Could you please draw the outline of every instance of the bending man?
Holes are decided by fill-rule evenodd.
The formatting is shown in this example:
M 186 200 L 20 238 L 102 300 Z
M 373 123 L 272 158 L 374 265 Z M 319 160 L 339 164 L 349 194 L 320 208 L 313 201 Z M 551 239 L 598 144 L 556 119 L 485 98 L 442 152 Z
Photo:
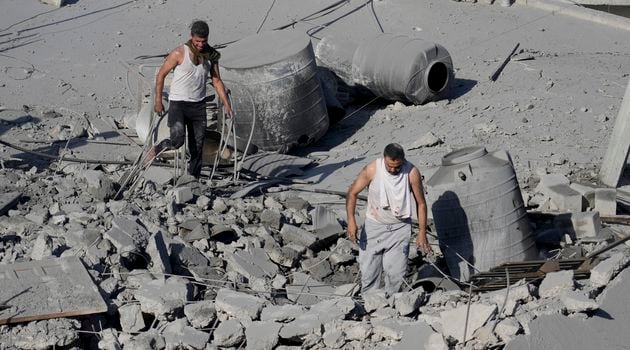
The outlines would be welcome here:
M 202 165 L 202 155 L 205 132 L 207 124 L 206 99 L 206 88 L 208 75 L 210 76 L 215 90 L 225 108 L 225 112 L 228 117 L 232 117 L 232 109 L 223 82 L 220 77 L 218 61 L 220 57 L 220 53 L 208 45 L 209 27 L 205 21 L 194 21 L 191 26 L 190 39 L 184 44 L 171 51 L 160 68 L 156 77 L 154 111 L 159 114 L 163 113 L 162 93 L 164 86 L 164 80 L 170 71 L 174 70 L 173 78 L 170 86 L 169 99 L 168 125 L 170 129 L 170 139 L 165 139 L 150 150 L 148 159 L 152 160 L 160 152 L 166 150 L 177 149 L 182 146 L 185 141 L 185 135 L 188 130 L 188 150 L 190 154 L 190 161 L 188 169 L 189 174 L 199 178 Z
M 389 296 L 399 291 L 406 272 L 409 249 L 409 242 L 412 231 L 411 221 L 412 215 L 412 194 L 415 201 L 419 226 L 419 230 L 416 240 L 416 246 L 424 253 L 433 252 L 426 238 L 426 222 L 427 212 L 420 172 L 413 164 L 405 160 L 404 150 L 399 144 L 393 143 L 385 147 L 383 157 L 373 161 L 363 168 L 347 192 L 346 206 L 348 227 L 347 232 L 350 240 L 356 241 L 358 229 L 355 218 L 357 196 L 364 188 L 369 186 L 366 219 L 359 238 L 359 261 L 361 273 L 362 294 L 381 287 L 381 277 L 384 272 L 385 292 Z

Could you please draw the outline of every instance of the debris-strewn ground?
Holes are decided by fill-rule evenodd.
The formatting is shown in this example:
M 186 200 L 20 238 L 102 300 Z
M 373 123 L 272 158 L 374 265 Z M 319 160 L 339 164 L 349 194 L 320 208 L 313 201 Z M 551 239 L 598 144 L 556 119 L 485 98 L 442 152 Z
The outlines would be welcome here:
M 0 348 L 47 349 L 51 348 L 150 349 L 175 348 L 321 349 L 500 348 L 518 349 L 561 348 L 625 348 L 629 340 L 624 327 L 630 320 L 627 298 L 630 245 L 623 244 L 602 254 L 587 279 L 572 270 L 553 272 L 534 282 L 511 280 L 509 288 L 483 293 L 428 288 L 415 283 L 420 277 L 437 276 L 444 265 L 440 258 L 410 256 L 410 273 L 402 292 L 388 299 L 380 293 L 362 297 L 358 290 L 357 246 L 345 238 L 343 197 L 313 190 L 345 191 L 362 166 L 392 140 L 405 145 L 410 158 L 428 178 L 448 151 L 472 144 L 510 151 L 527 207 L 537 212 L 572 213 L 567 216 L 530 214 L 542 259 L 556 255 L 566 258 L 582 257 L 629 233 L 628 226 L 599 219 L 617 213 L 614 192 L 611 207 L 609 190 L 594 189 L 596 176 L 628 80 L 630 47 L 626 32 L 521 6 L 504 7 L 486 2 L 406 1 L 349 1 L 330 14 L 294 24 L 297 29 L 319 28 L 312 38 L 314 46 L 323 35 L 339 35 L 355 41 L 384 30 L 439 42 L 451 52 L 457 76 L 446 99 L 416 107 L 382 101 L 348 106 L 346 119 L 333 125 L 322 141 L 294 152 L 318 162 L 301 177 L 316 184 L 274 186 L 265 190 L 254 189 L 246 196 L 233 194 L 251 183 L 245 173 L 238 185 L 231 185 L 231 171 L 221 171 L 215 182 L 174 176 L 172 167 L 152 167 L 130 190 L 113 200 L 130 165 L 142 150 L 128 140 L 135 130 L 116 130 L 131 125 L 146 86 L 137 96 L 139 56 L 162 54 L 187 38 L 187 25 L 194 17 L 209 20 L 212 43 L 225 43 L 256 32 L 271 3 L 241 1 L 119 1 L 78 0 L 58 9 L 34 0 L 5 0 L 0 15 L 0 139 L 43 154 L 38 155 L 1 145 L 0 265 L 79 255 L 108 306 L 108 313 L 68 318 L 57 318 L 0 326 Z M 327 1 L 279 2 L 274 5 L 264 23 L 264 29 L 279 27 L 330 5 Z M 518 41 L 521 49 L 494 83 L 487 79 Z M 17 306 L 0 299 L 0 320 Z M 68 158 L 111 161 L 111 165 L 71 162 Z M 43 298 L 60 298 L 53 287 Z

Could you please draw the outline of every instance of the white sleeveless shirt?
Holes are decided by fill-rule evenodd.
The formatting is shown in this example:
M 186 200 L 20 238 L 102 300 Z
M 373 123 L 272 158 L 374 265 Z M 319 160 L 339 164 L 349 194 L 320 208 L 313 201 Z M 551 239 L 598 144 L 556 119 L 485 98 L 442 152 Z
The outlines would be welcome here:
M 385 168 L 384 159 L 378 158 L 376 162 L 376 173 L 368 188 L 368 200 L 366 217 L 371 220 L 383 224 L 392 224 L 399 223 L 412 217 L 412 213 L 411 188 L 409 180 L 409 175 L 413 167 L 410 162 L 405 161 L 399 173 L 395 175 L 390 174 Z
M 198 102 L 203 100 L 206 96 L 206 84 L 212 64 L 208 61 L 204 61 L 197 65 L 194 65 L 190 58 L 190 50 L 187 45 L 183 45 L 184 49 L 184 60 L 182 64 L 176 66 L 174 70 L 174 75 L 171 83 L 169 95 L 169 101 L 177 101 Z

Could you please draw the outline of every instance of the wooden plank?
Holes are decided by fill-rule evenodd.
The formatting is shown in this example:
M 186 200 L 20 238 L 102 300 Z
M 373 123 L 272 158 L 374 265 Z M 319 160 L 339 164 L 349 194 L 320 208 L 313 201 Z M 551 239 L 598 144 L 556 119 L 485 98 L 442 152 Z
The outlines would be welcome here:
M 0 325 L 62 317 L 67 317 L 107 312 L 107 306 L 93 281 L 79 258 L 73 257 L 36 261 L 6 265 L 0 265 Z
M 629 81 L 615 124 L 609 143 L 608 148 L 601 167 L 599 176 L 601 181 L 606 185 L 612 187 L 617 187 L 620 178 L 628 157 L 628 153 L 630 149 L 630 81 Z

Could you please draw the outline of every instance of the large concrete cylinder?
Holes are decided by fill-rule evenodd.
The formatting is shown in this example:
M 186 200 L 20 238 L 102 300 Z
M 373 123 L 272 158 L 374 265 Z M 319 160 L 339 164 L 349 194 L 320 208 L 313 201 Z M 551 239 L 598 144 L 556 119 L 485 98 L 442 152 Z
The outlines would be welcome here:
M 474 271 L 462 259 L 466 260 L 481 272 L 506 262 L 531 260 L 537 258 L 537 251 L 530 227 L 516 175 L 508 152 L 497 152 L 489 154 L 484 147 L 468 147 L 450 153 L 443 157 L 441 166 L 427 182 L 429 200 L 439 240 L 440 247 L 446 259 L 451 275 L 456 278 L 467 280 Z
M 305 33 L 291 30 L 264 32 L 242 39 L 222 50 L 222 57 L 220 63 L 222 77 L 232 92 L 233 107 L 235 112 L 236 134 L 239 139 L 247 140 L 254 124 L 252 140 L 253 144 L 264 150 L 285 152 L 297 145 L 306 145 L 319 139 L 327 130 L 329 123 L 323 91 L 318 78 L 314 55 L 310 39 Z
M 440 98 L 454 79 L 452 58 L 444 47 L 438 44 L 402 35 L 388 34 L 380 34 L 357 45 L 337 37 L 324 37 L 317 46 L 317 57 L 320 64 L 332 70 L 343 80 L 348 84 L 366 88 L 372 93 L 385 99 L 409 102 L 415 104 L 422 104 Z

